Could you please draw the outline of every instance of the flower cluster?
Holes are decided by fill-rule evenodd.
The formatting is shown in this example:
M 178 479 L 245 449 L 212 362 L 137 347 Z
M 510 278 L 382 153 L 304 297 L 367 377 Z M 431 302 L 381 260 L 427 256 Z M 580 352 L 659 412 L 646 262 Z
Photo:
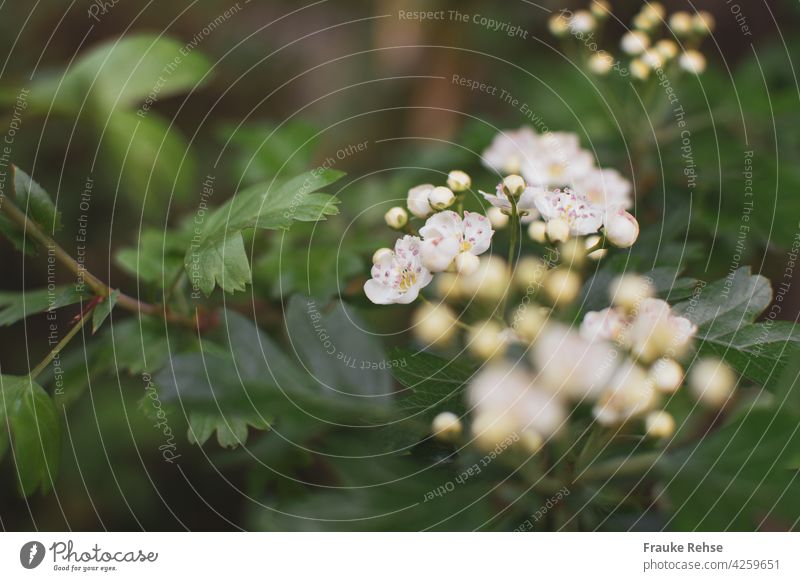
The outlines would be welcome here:
M 641 80 L 647 79 L 653 71 L 664 69 L 670 62 L 675 62 L 679 69 L 698 75 L 706 69 L 706 59 L 698 49 L 704 37 L 713 31 L 715 24 L 713 16 L 705 11 L 699 11 L 694 14 L 684 11 L 675 12 L 668 17 L 664 6 L 658 2 L 647 2 L 633 18 L 630 29 L 621 37 L 620 50 L 631 58 L 628 68 L 622 69 L 612 52 L 600 49 L 593 35 L 600 35 L 601 29 L 611 12 L 611 5 L 604 0 L 594 0 L 588 10 L 567 11 L 563 10 L 549 19 L 550 33 L 562 38 L 569 34 L 581 40 L 583 45 L 589 49 L 586 63 L 589 70 L 597 75 L 606 75 L 614 68 Z

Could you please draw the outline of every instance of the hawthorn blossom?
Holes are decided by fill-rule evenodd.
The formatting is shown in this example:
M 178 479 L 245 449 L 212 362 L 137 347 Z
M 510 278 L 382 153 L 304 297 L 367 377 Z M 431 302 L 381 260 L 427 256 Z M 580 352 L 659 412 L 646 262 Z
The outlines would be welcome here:
M 506 437 L 516 434 L 521 436 L 523 432 L 531 431 L 545 438 L 552 436 L 561 428 L 567 416 L 565 404 L 558 396 L 541 388 L 529 373 L 518 365 L 514 366 L 507 362 L 496 362 L 488 365 L 474 378 L 467 388 L 467 398 L 475 413 L 473 429 L 477 438 L 486 440 L 499 441 Z
M 581 179 L 595 168 L 594 157 L 591 153 L 581 148 L 577 134 L 572 133 L 556 132 L 541 134 L 536 142 L 534 151 L 526 157 L 520 168 L 521 174 L 530 185 L 545 187 L 556 187 L 569 186 Z
M 546 191 L 540 190 L 535 193 L 535 204 L 543 219 L 548 222 L 552 220 L 560 219 L 568 224 L 571 235 L 578 236 L 593 234 L 599 231 L 603 224 L 604 211 L 601 207 L 593 203 L 585 196 L 567 188 L 563 190 Z
M 615 246 L 621 248 L 628 248 L 634 244 L 638 238 L 640 229 L 637 219 L 621 207 L 613 206 L 606 210 L 606 214 L 604 220 L 604 229 L 605 235 L 609 242 Z
M 540 188 L 526 187 L 522 192 L 516 202 L 517 212 L 519 215 L 522 223 L 528 223 L 538 218 L 539 214 L 535 204 L 535 194 Z M 478 190 L 487 201 L 494 207 L 498 208 L 506 214 L 510 214 L 512 206 L 503 186 L 503 181 L 496 186 L 496 194 L 492 194 Z
M 587 312 L 580 326 L 580 335 L 588 341 L 601 340 L 615 341 L 620 335 L 624 329 L 626 324 L 626 318 L 624 314 L 615 308 L 607 308 L 600 311 Z
M 411 213 L 418 218 L 426 218 L 434 212 L 430 202 L 430 196 L 435 187 L 431 184 L 423 184 L 410 189 L 407 196 L 407 205 Z
M 364 292 L 372 303 L 383 305 L 396 303 L 407 304 L 412 302 L 417 298 L 419 291 L 430 283 L 432 279 L 432 273 L 422 265 L 422 241 L 417 237 L 407 235 L 397 240 L 393 252 L 383 252 L 376 256 L 376 261 L 371 270 L 372 278 L 364 284 Z
M 497 134 L 490 145 L 482 154 L 482 162 L 488 168 L 500 174 L 515 174 L 520 172 L 522 167 L 537 152 L 538 136 L 530 127 L 524 126 L 520 129 L 503 131 Z
M 673 314 L 669 304 L 661 299 L 651 298 L 645 298 L 640 303 L 634 318 L 622 336 L 624 342 L 636 356 L 646 360 L 652 360 L 665 355 L 671 357 L 683 353 L 697 332 L 697 326 L 687 319 Z
M 593 169 L 574 182 L 573 186 L 575 190 L 587 197 L 593 203 L 606 208 L 613 206 L 621 207 L 627 210 L 633 206 L 632 191 L 632 184 L 617 171 L 613 169 Z
M 636 416 L 651 410 L 657 401 L 657 393 L 645 370 L 639 365 L 628 360 L 622 363 L 616 370 L 593 410 L 594 416 L 601 425 L 610 425 L 622 423 Z
M 610 343 L 600 340 L 587 340 L 577 332 L 561 324 L 549 323 L 541 330 L 531 352 L 532 359 L 539 373 L 538 380 L 549 389 L 565 397 L 580 400 L 585 398 L 594 399 L 601 393 L 616 367 L 617 352 Z
M 423 239 L 421 247 L 422 261 L 426 268 L 433 272 L 445 271 L 458 256 L 468 255 L 458 262 L 468 263 L 472 272 L 478 268 L 478 261 L 473 259 L 488 250 L 494 232 L 488 219 L 482 214 L 465 211 L 463 220 L 459 214 L 453 211 L 443 211 L 429 218 L 419 232 Z

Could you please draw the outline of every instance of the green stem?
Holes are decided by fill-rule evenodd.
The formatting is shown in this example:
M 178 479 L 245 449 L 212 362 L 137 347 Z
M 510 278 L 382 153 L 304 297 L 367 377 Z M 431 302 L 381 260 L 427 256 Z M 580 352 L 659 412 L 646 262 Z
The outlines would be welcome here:
M 59 355 L 61 351 L 75 336 L 83 327 L 94 311 L 96 304 L 95 304 L 82 313 L 78 322 L 73 327 L 59 342 L 37 366 L 31 371 L 29 375 L 32 380 L 42 373 L 49 364 Z
M 576 480 L 576 482 L 582 481 L 603 480 L 615 477 L 621 477 L 641 474 L 653 468 L 656 463 L 663 454 L 663 450 L 646 453 L 636 456 L 626 458 L 610 460 L 599 464 L 597 466 L 586 469 Z
M 500 306 L 499 312 L 502 318 L 505 313 L 506 305 L 510 288 L 510 282 L 513 276 L 516 253 L 519 242 L 520 220 L 516 203 L 516 199 L 510 195 L 508 197 L 511 205 L 510 226 L 510 240 L 508 252 L 508 278 L 509 284 Z

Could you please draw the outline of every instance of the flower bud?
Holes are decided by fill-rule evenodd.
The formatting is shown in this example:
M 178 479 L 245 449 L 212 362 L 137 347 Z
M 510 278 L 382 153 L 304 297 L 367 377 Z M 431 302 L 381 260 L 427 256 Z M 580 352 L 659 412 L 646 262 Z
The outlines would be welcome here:
M 561 264 L 571 267 L 576 267 L 581 266 L 584 262 L 586 255 L 584 242 L 578 238 L 573 238 L 561 244 L 559 250 Z
M 633 18 L 632 24 L 634 28 L 642 31 L 647 32 L 653 30 L 659 24 L 659 20 L 655 18 L 650 14 L 645 12 L 641 12 Z
M 392 249 L 383 247 L 385 248 L 380 248 L 375 251 L 372 257 L 373 264 L 377 264 L 386 258 L 391 256 L 394 254 Z
M 639 234 L 639 225 L 637 219 L 622 208 L 610 208 L 606 216 L 604 230 L 606 238 L 613 245 L 620 248 L 627 248 L 633 245 L 637 239 Z
M 546 242 L 547 230 L 547 226 L 545 222 L 540 220 L 536 220 L 531 222 L 528 228 L 528 234 L 530 238 L 534 241 L 542 244 Z
M 433 189 L 430 194 L 430 206 L 437 210 L 444 210 L 453 204 L 455 200 L 455 196 L 452 190 L 444 186 L 440 186 Z
M 668 61 L 674 59 L 678 55 L 679 49 L 677 44 L 673 41 L 669 39 L 662 39 L 656 43 L 654 48 L 661 56 L 664 61 Z
M 434 345 L 447 345 L 456 333 L 456 315 L 451 308 L 444 304 L 424 304 L 417 309 L 412 318 L 412 330 L 415 336 L 423 343 Z
M 472 422 L 471 429 L 474 436 L 476 446 L 485 451 L 489 452 L 495 449 L 496 446 L 515 434 L 515 427 L 511 419 L 507 414 L 502 416 L 497 417 L 493 414 L 480 413 L 476 415 Z
M 611 12 L 611 6 L 609 2 L 605 0 L 593 0 L 590 5 L 590 9 L 593 15 L 597 18 L 602 20 L 607 18 Z
M 491 303 L 503 299 L 510 283 L 507 264 L 503 259 L 495 256 L 486 256 L 480 260 L 480 266 L 476 272 L 468 276 L 461 276 L 461 288 L 463 296 Z
M 694 23 L 691 15 L 685 11 L 679 11 L 672 14 L 669 20 L 669 25 L 672 32 L 679 37 L 686 37 L 692 32 Z
M 569 29 L 569 20 L 562 14 L 555 14 L 548 21 L 548 27 L 551 33 L 552 34 L 557 37 L 563 37 Z
M 690 390 L 695 397 L 703 403 L 713 407 L 722 407 L 731 396 L 736 382 L 735 374 L 727 364 L 716 358 L 705 358 L 695 363 L 690 370 L 688 381 Z
M 547 238 L 548 238 L 550 242 L 564 242 L 568 240 L 570 235 L 570 229 L 569 225 L 565 220 L 558 218 L 547 222 L 546 227 Z
M 635 31 L 631 31 L 622 36 L 621 43 L 622 50 L 627 54 L 632 55 L 636 55 L 640 54 L 650 46 L 650 39 L 648 35 L 642 31 L 637 30 Z
M 533 256 L 525 256 L 518 261 L 514 274 L 514 281 L 519 289 L 523 292 L 527 292 L 529 287 L 540 287 L 548 271 L 548 265 L 542 260 Z
M 430 205 L 430 194 L 435 187 L 430 184 L 423 184 L 412 188 L 408 191 L 407 204 L 409 211 L 415 216 L 419 218 L 426 218 L 432 214 L 433 210 Z
M 643 6 L 641 12 L 651 18 L 656 19 L 662 19 L 666 16 L 666 11 L 664 7 L 661 3 L 657 2 L 649 2 Z
M 588 67 L 591 72 L 598 75 L 606 75 L 612 70 L 614 63 L 613 57 L 608 52 L 603 51 L 592 54 L 588 61 Z
M 663 58 L 659 52 L 655 49 L 648 49 L 641 55 L 640 60 L 652 70 L 657 70 L 663 68 L 665 62 Z
M 569 28 L 572 32 L 582 34 L 592 32 L 596 26 L 596 22 L 594 16 L 588 10 L 578 10 L 573 15 L 571 19 L 569 19 Z
M 459 193 L 468 190 L 471 186 L 471 177 L 466 173 L 459 170 L 454 170 L 448 173 L 447 186 L 454 192 Z
M 610 297 L 613 304 L 620 307 L 627 312 L 635 311 L 644 299 L 653 297 L 655 294 L 655 290 L 650 282 L 645 278 L 637 275 L 629 274 L 624 274 L 614 279 L 609 287 Z
M 638 80 L 644 81 L 648 79 L 651 72 L 650 68 L 645 62 L 638 58 L 634 58 L 630 63 L 630 72 L 632 77 Z
M 513 324 L 518 336 L 523 340 L 533 343 L 537 338 L 540 332 L 546 324 L 549 318 L 550 312 L 545 308 L 537 306 L 533 304 L 530 304 L 515 315 Z
M 479 269 L 480 261 L 476 255 L 468 252 L 462 252 L 455 257 L 455 266 L 458 273 L 462 275 L 467 276 L 474 274 Z
M 590 249 L 595 247 L 602 239 L 599 235 L 591 235 L 591 236 L 586 237 L 584 244 L 587 252 Z M 601 248 L 590 252 L 587 256 L 592 260 L 599 260 L 603 258 L 607 253 L 607 249 Z
M 706 68 L 706 60 L 702 53 L 696 50 L 691 49 L 684 52 L 679 59 L 679 64 L 682 69 L 693 74 L 698 75 L 702 74 Z
M 673 416 L 664 410 L 659 411 L 654 411 L 648 414 L 645 420 L 645 427 L 647 436 L 656 439 L 663 439 L 671 437 L 674 434 L 676 425 Z
M 444 299 L 453 301 L 458 300 L 463 297 L 463 291 L 461 283 L 461 277 L 453 273 L 441 272 L 434 280 L 434 285 L 437 295 Z
M 408 223 L 408 214 L 405 209 L 398 207 L 394 207 L 387 211 L 384 217 L 386 223 L 391 229 L 400 230 Z
M 549 271 L 543 285 L 543 289 L 545 294 L 552 304 L 559 306 L 572 303 L 577 297 L 581 286 L 581 279 L 574 271 L 564 268 L 557 268 Z
M 663 358 L 656 361 L 650 369 L 649 375 L 656 389 L 662 392 L 669 393 L 674 393 L 682 384 L 684 376 L 684 372 L 681 366 L 675 360 L 667 358 Z
M 492 226 L 495 230 L 503 228 L 508 225 L 510 218 L 507 214 L 503 213 L 503 212 L 500 208 L 492 206 L 487 211 L 487 216 Z
M 513 174 L 506 177 L 503 181 L 503 185 L 507 195 L 516 198 L 522 193 L 526 186 L 524 179 L 521 176 Z
M 436 438 L 448 442 L 452 442 L 458 440 L 462 433 L 463 427 L 459 418 L 453 412 L 443 412 L 436 415 L 432 422 L 432 430 Z
M 707 11 L 698 11 L 692 19 L 692 24 L 693 28 L 698 34 L 705 35 L 709 34 L 715 29 L 715 20 L 712 14 Z
M 503 329 L 500 324 L 494 321 L 486 321 L 481 323 L 477 323 L 469 334 L 467 347 L 474 355 L 484 360 L 488 360 L 494 357 L 502 355 L 505 351 L 507 346 L 503 333 Z
M 525 429 L 520 436 L 520 443 L 527 452 L 531 454 L 536 454 L 541 450 L 545 443 L 543 437 L 537 432 L 530 429 Z

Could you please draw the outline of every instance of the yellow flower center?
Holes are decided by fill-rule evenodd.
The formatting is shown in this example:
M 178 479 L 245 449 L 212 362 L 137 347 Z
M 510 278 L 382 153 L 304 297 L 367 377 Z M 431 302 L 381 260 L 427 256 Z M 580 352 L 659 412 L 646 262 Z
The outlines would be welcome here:
M 407 268 L 403 268 L 401 272 L 401 277 L 399 286 L 400 290 L 405 291 L 412 287 L 416 282 L 417 278 L 416 273 L 411 270 Z

